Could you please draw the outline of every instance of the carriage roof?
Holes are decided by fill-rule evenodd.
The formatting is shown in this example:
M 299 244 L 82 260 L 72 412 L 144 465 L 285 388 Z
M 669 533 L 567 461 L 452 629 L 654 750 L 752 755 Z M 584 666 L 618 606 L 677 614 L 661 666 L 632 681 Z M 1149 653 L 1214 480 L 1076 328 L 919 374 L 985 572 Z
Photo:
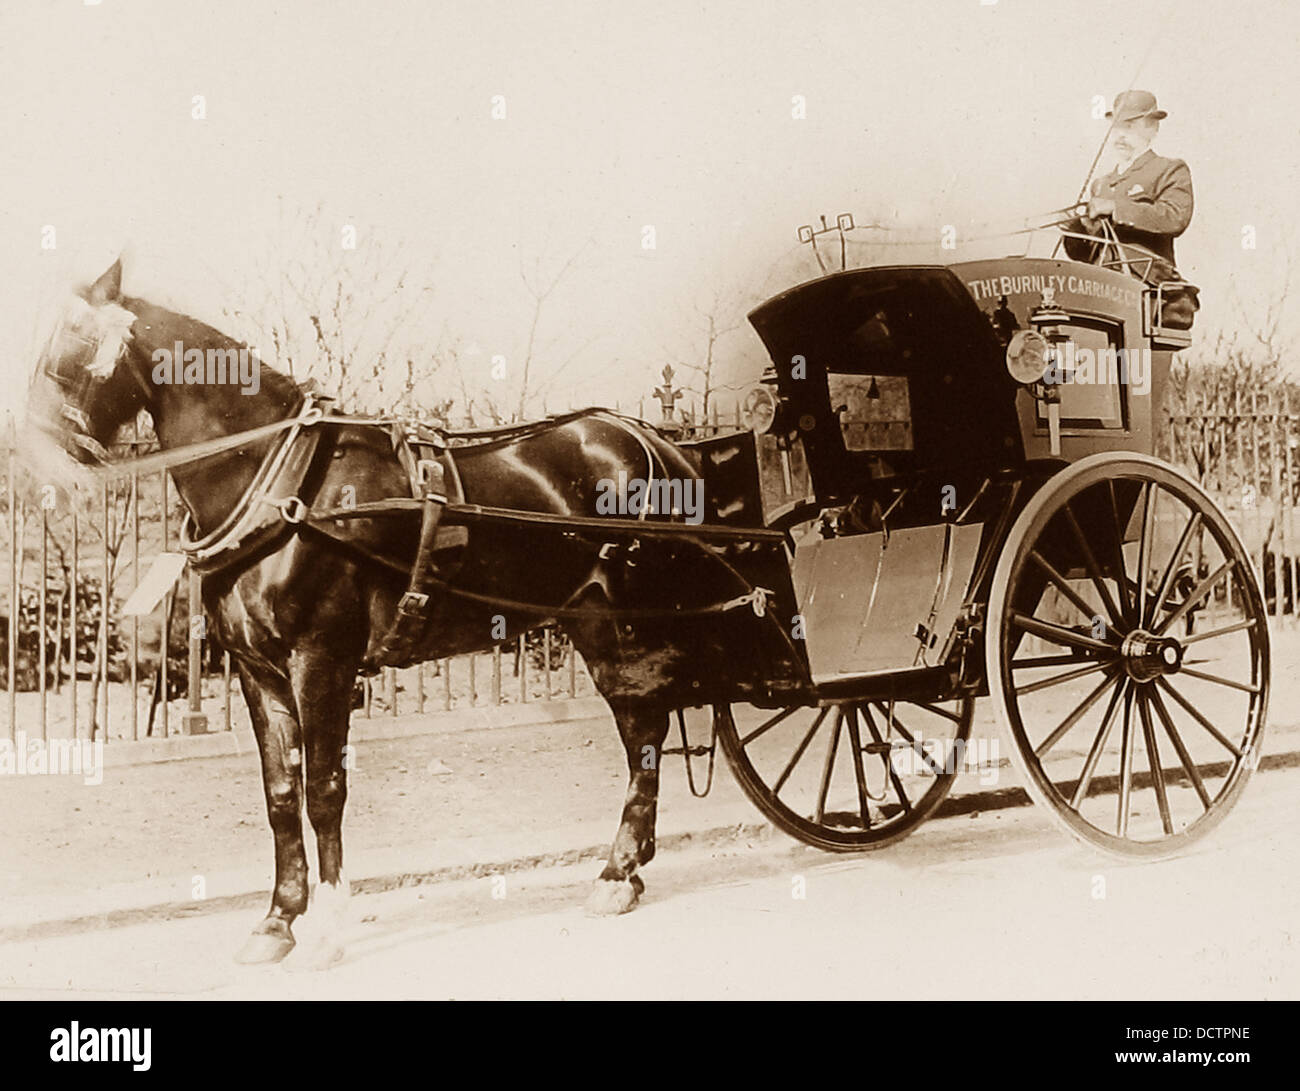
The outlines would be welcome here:
M 781 395 L 807 446 L 814 477 L 838 490 L 857 474 L 851 452 L 907 444 L 917 465 L 970 461 L 1000 462 L 1049 457 L 1073 460 L 1106 449 L 1152 450 L 1152 407 L 1159 404 L 1171 357 L 1169 346 L 1152 339 L 1146 285 L 1127 273 L 1067 260 L 1007 257 L 947 264 L 872 266 L 828 274 L 786 290 L 757 307 L 748 318 L 770 353 Z M 1006 352 L 1015 332 L 1032 329 L 1047 309 L 1061 318 L 1052 335 L 1096 354 L 1120 349 L 1126 362 L 1136 349 L 1152 350 L 1139 361 L 1146 377 L 1137 385 L 1121 380 L 1062 387 L 1063 443 L 1051 443 L 1041 403 L 1009 376 Z M 906 417 L 906 433 L 886 434 L 876 416 Z M 860 421 L 857 438 L 850 434 L 854 418 Z M 891 412 L 906 399 L 905 410 Z
M 947 264 L 874 266 L 833 273 L 803 283 L 774 296 L 751 312 L 749 319 L 771 353 L 779 372 L 791 356 L 802 355 L 814 368 L 832 367 L 865 338 L 882 341 L 907 329 L 918 335 L 946 326 L 944 338 L 1001 353 L 992 318 L 1000 305 L 1008 308 L 1022 326 L 1047 289 L 1068 313 L 1140 325 L 1142 309 L 1142 284 L 1127 274 L 1091 265 L 1052 259 L 1003 258 Z M 806 350 L 811 341 L 833 350 L 813 363 Z

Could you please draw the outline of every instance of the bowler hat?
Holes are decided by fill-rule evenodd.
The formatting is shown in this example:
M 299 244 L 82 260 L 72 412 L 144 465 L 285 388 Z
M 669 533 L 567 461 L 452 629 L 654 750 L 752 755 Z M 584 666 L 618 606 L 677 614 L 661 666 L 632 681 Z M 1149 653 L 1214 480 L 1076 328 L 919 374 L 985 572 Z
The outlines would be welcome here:
M 1158 120 L 1164 119 L 1168 114 L 1158 108 L 1156 97 L 1150 92 L 1142 90 L 1127 90 L 1116 96 L 1113 109 L 1105 114 L 1105 118 L 1123 122 L 1149 117 Z

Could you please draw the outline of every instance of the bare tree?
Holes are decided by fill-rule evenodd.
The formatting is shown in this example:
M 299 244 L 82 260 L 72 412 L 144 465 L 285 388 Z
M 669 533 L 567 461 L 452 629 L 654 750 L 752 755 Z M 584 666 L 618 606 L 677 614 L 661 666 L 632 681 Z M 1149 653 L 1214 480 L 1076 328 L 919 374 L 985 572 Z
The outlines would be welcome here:
M 1230 293 L 1236 318 L 1232 332 L 1221 331 L 1174 358 L 1163 408 L 1172 426 L 1172 449 L 1167 452 L 1170 458 L 1186 466 L 1203 483 L 1214 482 L 1235 489 L 1247 480 L 1246 466 L 1241 464 L 1242 440 L 1236 428 L 1243 418 L 1258 413 L 1260 405 L 1271 406 L 1294 386 L 1286 381 L 1286 364 L 1293 342 L 1283 325 L 1293 261 L 1288 248 L 1277 285 L 1253 308 L 1246 307 L 1233 286 Z M 1265 460 L 1274 456 L 1272 431 L 1252 429 L 1252 443 L 1262 445 L 1250 455 Z
M 546 304 L 593 241 L 589 238 L 575 250 L 552 272 L 545 272 L 546 259 L 544 250 L 535 257 L 527 271 L 521 263 L 519 275 L 532 302 L 530 320 L 522 359 L 520 384 L 514 419 L 523 419 L 530 394 L 530 383 L 535 354 L 538 349 L 538 334 Z M 552 382 L 560 369 L 565 366 L 591 343 L 589 339 L 582 347 L 569 354 L 568 358 L 556 367 L 551 376 Z
M 258 345 L 269 345 L 273 359 L 299 379 L 312 378 L 336 395 L 343 410 L 388 411 L 412 396 L 437 363 L 424 349 L 434 317 L 431 312 L 435 267 L 425 259 L 415 258 L 380 232 L 334 221 L 320 205 L 307 210 L 282 212 L 279 234 L 259 261 L 248 301 L 228 308 L 228 314 L 240 324 L 240 333 Z
M 755 292 L 739 285 L 725 288 L 710 288 L 698 293 L 685 309 L 677 338 L 663 348 L 676 368 L 684 372 L 683 389 L 696 396 L 702 414 L 706 419 L 721 391 L 737 391 L 746 383 L 727 383 L 728 370 L 733 369 L 737 359 L 731 347 L 734 335 L 745 328 L 745 315 L 758 298 Z

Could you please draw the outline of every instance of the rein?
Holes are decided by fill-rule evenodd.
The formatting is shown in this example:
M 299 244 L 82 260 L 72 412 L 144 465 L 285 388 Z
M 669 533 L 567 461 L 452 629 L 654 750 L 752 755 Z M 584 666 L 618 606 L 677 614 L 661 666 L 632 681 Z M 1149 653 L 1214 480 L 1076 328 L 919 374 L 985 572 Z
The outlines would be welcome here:
M 226 521 L 203 539 L 194 539 L 188 519 L 181 533 L 181 547 L 188 554 L 215 549 L 235 533 L 239 518 L 263 498 L 265 488 L 300 430 L 323 424 L 368 425 L 388 426 L 399 422 L 397 418 L 348 416 L 327 413 L 310 392 L 297 413 L 287 418 L 224 436 L 142 456 L 135 456 L 98 466 L 93 472 L 104 480 L 162 471 L 199 462 L 288 431 L 294 434 L 268 454 L 248 490 Z M 750 586 L 727 564 L 730 573 L 748 590 L 731 598 L 691 607 L 608 609 L 528 602 L 474 592 L 432 575 L 429 582 L 447 595 L 480 604 L 561 619 L 600 617 L 621 620 L 643 620 L 710 616 L 749 606 L 758 619 L 767 616 L 771 590 Z M 470 505 L 452 505 L 466 516 L 509 522 L 531 522 L 563 526 L 573 530 L 614 532 L 634 530 L 640 536 L 662 531 L 674 537 L 683 532 L 638 521 L 626 528 L 611 525 L 623 521 L 485 509 Z M 316 514 L 296 496 L 282 502 L 264 500 L 279 508 L 286 525 L 301 526 L 336 541 L 322 524 L 335 519 L 362 516 L 357 509 Z M 501 438 L 526 431 L 537 422 L 527 424 L 440 434 L 461 438 Z M 714 528 L 700 537 L 755 538 L 756 532 Z M 371 506 L 385 509 L 365 514 L 392 514 L 406 510 L 409 502 L 391 501 Z M 392 567 L 392 562 L 363 550 L 371 559 Z
M 395 418 L 355 417 L 326 413 L 310 393 L 296 415 L 260 426 L 223 436 L 141 456 L 117 460 L 91 470 L 96 475 L 109 480 L 132 475 L 154 473 L 205 460 L 295 428 L 310 427 L 321 424 L 386 425 L 395 423 Z

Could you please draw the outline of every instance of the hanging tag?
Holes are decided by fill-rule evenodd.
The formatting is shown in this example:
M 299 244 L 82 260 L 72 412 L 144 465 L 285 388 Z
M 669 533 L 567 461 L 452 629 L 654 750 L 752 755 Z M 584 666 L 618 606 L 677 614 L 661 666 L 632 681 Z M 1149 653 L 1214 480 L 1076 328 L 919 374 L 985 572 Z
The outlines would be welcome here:
M 139 583 L 122 607 L 122 615 L 127 616 L 143 616 L 152 612 L 177 582 L 186 565 L 186 558 L 184 554 L 164 551 L 157 556 L 145 577 Z

